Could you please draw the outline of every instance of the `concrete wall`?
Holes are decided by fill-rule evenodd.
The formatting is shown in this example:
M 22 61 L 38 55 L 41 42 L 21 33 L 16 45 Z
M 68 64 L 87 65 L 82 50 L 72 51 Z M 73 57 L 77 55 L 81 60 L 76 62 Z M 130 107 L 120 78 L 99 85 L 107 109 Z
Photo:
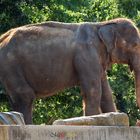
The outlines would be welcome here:
M 140 127 L 117 127 L 95 126 L 58 126 L 60 125 L 54 126 L 44 126 L 26 125 L 24 126 L 0 126 L 0 140 L 140 140 Z

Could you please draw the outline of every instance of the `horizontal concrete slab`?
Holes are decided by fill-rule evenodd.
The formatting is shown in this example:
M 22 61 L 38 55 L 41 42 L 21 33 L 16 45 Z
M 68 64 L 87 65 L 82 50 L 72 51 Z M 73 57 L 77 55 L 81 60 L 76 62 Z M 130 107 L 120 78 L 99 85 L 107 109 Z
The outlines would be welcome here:
M 1 125 L 0 128 L 0 140 L 140 140 L 140 127 L 121 127 L 111 126 L 113 127 L 107 126 L 62 126 L 56 125 L 58 126 L 47 126 L 35 125 L 15 126 L 7 126 Z

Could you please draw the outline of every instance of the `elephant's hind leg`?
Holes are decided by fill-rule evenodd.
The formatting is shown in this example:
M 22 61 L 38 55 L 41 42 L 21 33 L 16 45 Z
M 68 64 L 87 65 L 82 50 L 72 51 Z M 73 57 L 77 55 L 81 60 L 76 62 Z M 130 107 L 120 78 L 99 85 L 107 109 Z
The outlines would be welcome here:
M 14 111 L 15 111 L 23 113 L 26 125 L 27 124 L 31 124 L 32 122 L 32 105 L 34 98 L 35 100 L 35 95 L 33 90 L 28 84 L 25 80 L 23 76 L 19 73 L 10 73 L 12 74 L 8 74 L 5 78 L 4 83 L 6 90 L 6 91 L 10 98 L 12 107 Z
M 100 107 L 101 95 L 100 85 L 100 81 L 96 80 L 88 81 L 84 80 L 85 83 L 82 83 L 81 87 L 82 89 L 83 105 L 84 115 L 88 116 L 91 115 L 96 115 L 101 113 Z

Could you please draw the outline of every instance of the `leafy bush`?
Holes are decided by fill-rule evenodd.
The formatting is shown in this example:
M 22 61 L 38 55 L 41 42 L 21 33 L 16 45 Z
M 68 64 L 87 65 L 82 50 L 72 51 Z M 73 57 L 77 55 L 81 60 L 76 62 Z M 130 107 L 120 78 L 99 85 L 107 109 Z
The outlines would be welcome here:
M 138 107 L 137 109 L 136 100 L 135 92 L 134 81 L 134 77 L 133 73 L 131 73 L 128 66 L 126 65 L 116 65 L 116 64 L 112 66 L 112 70 L 108 72 L 108 79 L 113 90 L 114 97 L 116 104 L 118 110 L 122 112 L 124 112 L 128 114 L 130 119 L 130 124 L 133 125 L 135 124 L 137 118 L 138 119 L 140 117 L 140 113 Z
M 103 0 L 105 1 L 99 0 L 93 0 L 89 2 L 89 6 L 90 5 L 88 9 L 86 11 L 88 16 L 87 17 L 85 20 L 88 21 L 92 21 L 90 22 L 96 21 L 100 21 L 112 19 L 120 16 L 118 8 L 118 4 L 116 0 Z
M 33 119 L 35 124 L 40 124 L 44 123 L 51 124 L 54 120 L 59 119 L 71 117 L 81 116 L 82 114 L 82 103 L 80 93 L 80 91 L 78 87 L 73 87 L 75 88 L 66 89 L 57 95 L 55 96 L 50 97 L 46 99 L 40 99 L 35 102 L 34 107 L 34 112 Z

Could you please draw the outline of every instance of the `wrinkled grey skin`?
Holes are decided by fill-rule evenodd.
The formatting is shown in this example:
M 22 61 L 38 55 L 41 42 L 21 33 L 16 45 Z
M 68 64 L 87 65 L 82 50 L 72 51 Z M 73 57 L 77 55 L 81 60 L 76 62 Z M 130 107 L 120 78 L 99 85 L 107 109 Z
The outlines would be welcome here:
M 75 85 L 80 85 L 83 98 L 83 109 L 85 115 L 90 115 L 97 114 L 104 112 L 116 111 L 112 98 L 111 90 L 106 77 L 106 69 L 113 63 L 124 63 L 130 65 L 130 68 L 134 70 L 136 79 L 136 93 L 138 106 L 140 107 L 140 38 L 138 30 L 130 20 L 126 19 L 115 19 L 110 21 L 97 23 L 88 23 L 74 24 L 54 22 L 49 22 L 38 24 L 28 25 L 13 29 L 12 29 L 0 37 L 0 80 L 5 87 L 8 95 L 9 95 L 13 109 L 24 114 L 25 121 L 27 124 L 32 123 L 32 104 L 34 99 L 42 97 L 47 97 L 53 95 L 58 91 L 68 87 L 71 87 Z

